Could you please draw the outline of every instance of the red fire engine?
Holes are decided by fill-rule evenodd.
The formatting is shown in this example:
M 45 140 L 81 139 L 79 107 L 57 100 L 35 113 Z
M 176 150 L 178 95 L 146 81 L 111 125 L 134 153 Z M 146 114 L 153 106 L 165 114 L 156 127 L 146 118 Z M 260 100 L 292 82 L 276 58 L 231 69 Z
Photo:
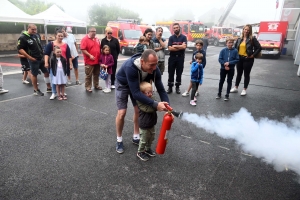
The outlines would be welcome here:
M 224 45 L 226 45 L 226 38 L 229 37 L 233 38 L 233 28 L 227 27 L 217 27 L 213 26 L 210 30 L 207 31 L 208 36 L 208 40 L 210 44 L 212 44 L 216 46 L 219 46 L 219 44 Z

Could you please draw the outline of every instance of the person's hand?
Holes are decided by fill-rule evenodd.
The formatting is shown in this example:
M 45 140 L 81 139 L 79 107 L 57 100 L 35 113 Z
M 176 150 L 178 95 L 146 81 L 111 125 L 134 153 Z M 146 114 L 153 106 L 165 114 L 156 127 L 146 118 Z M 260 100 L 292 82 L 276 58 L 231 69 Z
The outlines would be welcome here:
M 95 60 L 95 57 L 94 56 L 90 54 L 89 57 L 91 60 Z
M 192 64 L 192 61 L 190 61 L 190 64 Z
M 224 65 L 226 68 L 229 64 L 229 62 L 225 62 Z
M 45 68 L 49 68 L 49 65 L 48 64 L 44 64 Z
M 159 102 L 157 107 L 157 111 L 167 111 L 167 109 L 165 105 L 168 105 L 168 102 Z
M 252 54 L 250 57 L 246 57 L 249 58 L 254 58 L 254 56 Z
M 70 64 L 70 70 L 74 69 L 73 68 L 73 64 Z
M 225 70 L 229 70 L 230 69 L 227 65 L 225 68 Z
M 28 59 L 33 62 L 37 61 L 36 60 L 35 58 L 31 57 Z

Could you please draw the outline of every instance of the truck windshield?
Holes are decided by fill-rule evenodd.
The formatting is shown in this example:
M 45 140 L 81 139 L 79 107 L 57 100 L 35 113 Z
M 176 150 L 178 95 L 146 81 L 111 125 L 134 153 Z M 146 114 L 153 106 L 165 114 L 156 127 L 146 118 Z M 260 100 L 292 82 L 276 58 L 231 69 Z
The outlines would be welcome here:
M 232 28 L 222 28 L 222 33 L 225 34 L 232 34 L 233 33 Z
M 261 33 L 260 35 L 259 33 L 258 40 L 261 41 L 271 41 L 280 42 L 281 40 L 281 34 L 273 34 Z
M 190 31 L 193 32 L 202 32 L 200 33 L 204 32 L 204 25 L 200 24 L 190 24 Z
M 139 39 L 142 34 L 141 30 L 124 30 L 124 38 L 129 39 Z

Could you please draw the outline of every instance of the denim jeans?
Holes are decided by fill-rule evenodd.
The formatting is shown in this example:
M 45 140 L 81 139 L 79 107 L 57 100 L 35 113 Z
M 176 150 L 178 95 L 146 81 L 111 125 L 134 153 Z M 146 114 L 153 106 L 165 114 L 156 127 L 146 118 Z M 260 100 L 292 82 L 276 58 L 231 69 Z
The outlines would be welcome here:
M 53 76 L 52 70 L 50 67 L 50 77 L 52 90 L 53 91 L 51 92 L 56 94 L 57 93 L 56 89 L 56 85 L 54 84 L 52 84 Z

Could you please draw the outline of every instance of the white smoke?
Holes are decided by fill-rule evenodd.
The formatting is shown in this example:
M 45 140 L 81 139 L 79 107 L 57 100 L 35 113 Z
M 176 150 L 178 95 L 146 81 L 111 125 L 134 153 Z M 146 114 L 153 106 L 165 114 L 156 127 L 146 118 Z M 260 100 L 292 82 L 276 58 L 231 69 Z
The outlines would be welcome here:
M 181 119 L 192 123 L 200 128 L 202 128 L 211 133 L 215 133 L 219 136 L 226 139 L 234 139 L 244 152 L 252 155 L 258 158 L 264 159 L 267 163 L 272 164 L 277 171 L 282 171 L 288 168 L 294 171 L 300 176 L 300 116 L 293 118 L 286 118 L 281 122 L 265 118 L 255 121 L 249 112 L 245 108 L 241 108 L 239 112 L 235 113 L 230 116 L 224 117 L 215 117 L 211 115 L 201 115 L 184 113 Z

